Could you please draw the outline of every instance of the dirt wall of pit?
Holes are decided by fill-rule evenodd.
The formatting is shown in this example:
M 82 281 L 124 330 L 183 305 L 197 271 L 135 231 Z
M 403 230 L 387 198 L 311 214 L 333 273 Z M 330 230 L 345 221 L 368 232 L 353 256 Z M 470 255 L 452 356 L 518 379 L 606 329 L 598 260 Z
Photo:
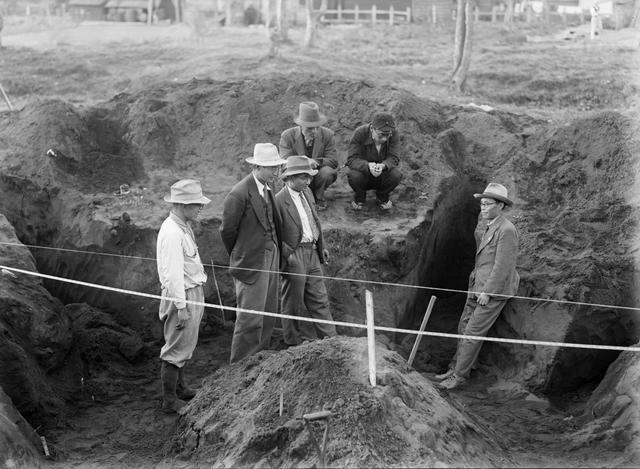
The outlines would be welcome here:
M 464 290 L 474 254 L 470 236 L 477 216 L 471 196 L 492 179 L 506 184 L 516 204 L 510 215 L 522 235 L 518 265 L 522 279 L 519 295 L 608 304 L 626 304 L 631 301 L 633 263 L 628 241 L 637 223 L 637 208 L 628 201 L 638 146 L 629 122 L 617 113 L 605 113 L 581 119 L 559 129 L 526 116 L 466 107 L 443 106 L 395 88 L 336 78 L 302 75 L 227 82 L 200 80 L 162 86 L 135 94 L 121 94 L 94 108 L 80 109 L 59 101 L 35 102 L 19 112 L 0 114 L 1 192 L 0 206 L 24 243 L 101 253 L 97 255 L 32 248 L 40 270 L 53 274 L 152 293 L 158 292 L 154 261 L 155 235 L 169 208 L 160 201 L 172 182 L 183 177 L 197 177 L 213 201 L 203 213 L 197 236 L 203 257 L 219 267 L 216 273 L 223 303 L 234 305 L 233 285 L 222 267 L 228 262 L 217 233 L 224 195 L 248 171 L 245 161 L 256 142 L 278 143 L 280 132 L 290 126 L 300 100 L 317 100 L 329 118 L 327 126 L 335 130 L 341 163 L 345 163 L 347 143 L 354 129 L 378 110 L 388 110 L 396 117 L 404 151 L 400 166 L 405 178 L 394 194 L 395 213 L 387 219 L 374 215 L 356 216 L 345 209 L 350 198 L 344 169 L 328 194 L 333 204 L 323 216 L 327 238 L 335 253 L 327 273 L 332 276 Z M 620 312 L 516 300 L 499 320 L 493 333 L 509 337 L 626 345 L 634 342 L 635 322 Z M 571 388 L 586 380 L 602 378 L 612 354 L 487 344 L 483 354 L 511 376 L 539 389 Z M 83 301 L 101 307 L 148 338 L 157 338 L 156 303 L 101 291 L 47 284 L 65 302 Z M 373 286 L 380 325 L 418 325 L 431 292 L 378 284 Z M 365 286 L 359 282 L 328 281 L 336 318 L 363 322 Z M 455 331 L 461 296 L 441 293 L 430 326 L 435 330 Z M 423 346 L 423 361 L 437 359 L 438 366 L 444 366 L 451 342 L 437 350 Z M 207 284 L 207 300 L 218 303 L 214 284 Z M 574 365 L 586 361 L 599 364 L 590 371 Z M 130 187 L 126 194 L 117 193 L 123 183 Z M 393 337 L 401 344 L 407 338 Z

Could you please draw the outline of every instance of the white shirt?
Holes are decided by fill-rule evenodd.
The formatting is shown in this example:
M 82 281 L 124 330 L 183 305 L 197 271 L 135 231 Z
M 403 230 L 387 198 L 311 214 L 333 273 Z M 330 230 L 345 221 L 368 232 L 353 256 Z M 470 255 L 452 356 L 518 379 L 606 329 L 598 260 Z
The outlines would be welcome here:
M 176 308 L 180 309 L 186 307 L 185 296 L 185 290 L 204 284 L 207 279 L 198 251 L 191 228 L 174 213 L 170 213 L 169 217 L 164 220 L 159 232 L 157 242 L 157 269 L 164 296 L 173 297 Z
M 257 186 L 259 194 L 264 198 L 265 198 L 264 193 L 264 189 L 263 189 L 265 185 L 259 181 L 255 175 L 255 174 L 252 173 L 252 174 Z M 267 188 L 267 190 L 271 190 L 268 185 Z
M 287 186 L 286 186 L 297 209 L 301 220 L 303 231 L 301 242 L 312 242 L 316 241 L 313 237 L 313 232 L 302 201 L 300 197 L 304 197 L 302 193 L 294 190 Z

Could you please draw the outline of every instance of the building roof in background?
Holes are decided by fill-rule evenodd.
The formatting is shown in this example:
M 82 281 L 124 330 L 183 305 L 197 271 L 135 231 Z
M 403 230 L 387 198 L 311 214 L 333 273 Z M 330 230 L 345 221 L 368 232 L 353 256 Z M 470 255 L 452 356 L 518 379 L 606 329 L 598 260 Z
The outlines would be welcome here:
M 68 5 L 69 6 L 104 6 L 107 1 L 109 0 L 69 0 Z
M 127 8 L 146 9 L 148 6 L 148 0 L 107 0 L 105 7 L 110 8 Z M 154 4 L 154 7 L 158 6 L 159 2 L 158 0 L 153 0 Z

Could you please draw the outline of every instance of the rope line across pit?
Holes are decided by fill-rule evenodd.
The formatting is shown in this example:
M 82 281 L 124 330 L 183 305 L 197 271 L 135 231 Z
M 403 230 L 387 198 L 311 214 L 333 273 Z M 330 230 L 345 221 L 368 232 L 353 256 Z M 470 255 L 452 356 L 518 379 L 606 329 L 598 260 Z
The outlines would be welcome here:
M 373 285 L 382 286 L 413 288 L 423 290 L 465 294 L 478 294 L 483 293 L 473 291 L 440 287 L 414 285 L 392 282 L 385 282 L 381 281 L 329 276 L 287 272 L 286 275 L 296 276 L 300 276 L 330 280 L 369 284 Z M 640 312 L 640 307 L 636 307 L 585 302 L 547 298 L 541 298 L 513 295 L 506 295 L 494 293 L 490 296 L 512 299 L 517 299 L 538 302 L 544 302 L 580 306 L 586 306 L 594 308 L 613 309 Z M 143 260 L 156 262 L 156 258 L 90 251 L 86 251 L 73 249 L 52 247 L 0 241 L 0 245 L 7 245 L 12 246 L 51 250 L 84 254 L 109 256 L 118 258 Z M 237 270 L 253 271 L 257 272 L 282 274 L 282 272 L 262 269 L 235 267 L 233 268 Z M 229 265 L 221 265 L 210 263 L 203 263 L 204 266 L 208 266 L 214 268 L 228 269 Z
M 438 337 L 486 341 L 502 343 L 548 346 L 588 349 L 640 352 L 640 347 L 631 347 L 591 344 L 585 344 L 515 339 L 475 336 L 456 334 L 405 329 L 374 325 L 374 329 L 380 331 Z M 367 329 L 367 324 L 352 323 L 294 316 L 282 314 L 219 305 L 202 302 L 196 302 L 187 300 L 186 303 L 212 308 L 229 310 L 233 311 L 294 320 L 336 325 L 338 326 Z M 0 265 L 0 269 L 73 284 L 115 292 L 161 300 L 163 297 L 159 295 L 112 287 L 76 280 L 59 277 L 7 266 Z M 178 298 L 168 298 L 174 301 Z

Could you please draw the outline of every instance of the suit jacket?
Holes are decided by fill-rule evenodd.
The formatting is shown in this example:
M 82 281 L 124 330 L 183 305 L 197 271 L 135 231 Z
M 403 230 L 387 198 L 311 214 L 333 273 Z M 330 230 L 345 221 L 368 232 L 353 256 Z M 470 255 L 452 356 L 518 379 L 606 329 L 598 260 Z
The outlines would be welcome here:
M 281 251 L 282 257 L 285 262 L 289 255 L 297 249 L 302 239 L 303 231 L 302 223 L 296 206 L 286 186 L 280 190 L 276 196 L 276 205 L 278 209 L 282 225 L 282 249 Z M 319 231 L 319 236 L 316 245 L 319 258 L 321 263 L 326 263 L 323 252 L 323 237 L 321 224 L 316 212 L 314 198 L 311 191 L 308 187 L 304 192 L 304 195 L 309 204 L 314 219 Z
M 519 283 L 519 276 L 516 270 L 516 264 L 518 252 L 518 234 L 514 225 L 501 213 L 482 236 L 483 229 L 475 231 L 481 235 L 477 244 L 475 267 L 470 276 L 469 289 L 476 292 L 483 292 L 489 295 L 498 294 L 511 296 L 516 294 Z M 481 219 L 478 226 L 484 228 L 488 222 Z
M 231 275 L 243 282 L 250 284 L 254 283 L 261 272 L 236 269 L 240 268 L 264 269 L 264 257 L 263 251 L 270 241 L 266 235 L 268 228 L 267 217 L 262 196 L 259 192 L 253 175 L 249 174 L 232 188 L 230 192 L 225 198 L 223 204 L 222 224 L 219 229 L 223 243 L 230 257 L 229 264 Z M 273 210 L 273 214 L 278 247 L 281 247 L 280 220 L 272 191 L 267 191 Z
M 398 166 L 399 162 L 400 145 L 398 131 L 394 131 L 392 135 L 386 142 L 381 145 L 380 152 L 377 151 L 375 144 L 371 135 L 369 124 L 365 124 L 356 129 L 349 143 L 348 155 L 346 165 L 351 169 L 366 173 L 369 173 L 368 162 L 383 163 L 386 165 L 385 171 Z
M 320 127 L 315 137 L 313 146 L 312 157 L 318 163 L 319 167 L 328 166 L 334 169 L 338 169 L 338 157 L 335 143 L 334 132 L 325 127 Z M 280 157 L 285 158 L 292 155 L 306 155 L 305 142 L 300 127 L 296 126 L 283 131 L 280 139 L 279 148 Z

